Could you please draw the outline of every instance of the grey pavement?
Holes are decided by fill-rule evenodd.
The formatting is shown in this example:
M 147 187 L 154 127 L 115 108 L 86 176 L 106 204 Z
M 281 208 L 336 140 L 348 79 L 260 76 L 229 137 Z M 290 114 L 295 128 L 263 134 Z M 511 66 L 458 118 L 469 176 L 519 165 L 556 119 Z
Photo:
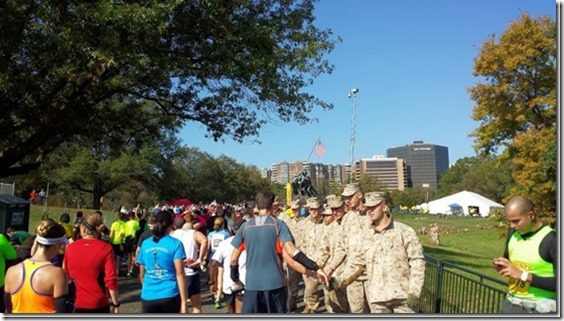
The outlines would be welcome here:
M 137 276 L 125 277 L 127 276 L 120 276 L 118 280 L 119 286 L 119 293 L 121 305 L 120 308 L 120 313 L 125 314 L 141 314 L 140 283 Z M 209 290 L 208 283 L 207 273 L 201 273 L 200 275 L 202 294 L 202 314 L 223 314 L 227 313 L 227 309 L 224 307 L 221 309 L 215 309 L 213 297 Z M 323 304 L 323 291 L 319 287 L 321 306 L 318 313 L 325 313 L 325 308 Z M 303 301 L 298 301 L 298 314 L 303 310 Z M 302 289 L 301 288 L 299 295 L 301 299 L 303 296 L 303 282 L 300 282 Z M 189 310 L 191 310 L 191 306 L 189 306 Z

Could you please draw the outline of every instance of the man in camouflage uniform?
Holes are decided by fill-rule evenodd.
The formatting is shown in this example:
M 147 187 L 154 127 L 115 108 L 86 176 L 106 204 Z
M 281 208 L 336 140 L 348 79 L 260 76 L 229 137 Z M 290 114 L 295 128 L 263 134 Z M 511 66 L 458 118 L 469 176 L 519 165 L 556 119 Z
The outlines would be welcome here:
M 301 274 L 294 270 L 286 267 L 288 283 L 288 311 L 292 312 L 297 309 L 297 303 L 299 295 L 299 283 L 302 278 Z M 302 217 L 298 214 L 301 207 L 300 200 L 298 199 L 291 202 L 292 217 L 285 221 L 294 239 L 294 242 L 297 247 L 301 248 L 301 225 Z M 282 214 L 284 216 L 288 215 Z
M 329 251 L 329 260 L 325 268 L 326 273 L 333 276 L 333 281 L 325 291 L 325 303 L 327 311 L 331 313 L 349 313 L 349 307 L 346 292 L 346 288 L 341 286 L 343 266 L 345 255 L 344 251 L 337 252 L 339 248 L 343 248 L 343 229 L 341 225 L 345 210 L 344 202 L 340 196 L 330 195 L 327 198 L 327 205 L 332 215 L 331 219 L 326 219 L 325 223 L 330 223 L 325 226 L 324 240 Z M 326 214 L 324 211 L 322 214 Z
M 300 247 L 305 254 L 314 261 L 315 261 L 320 268 L 323 268 L 328 258 L 328 251 L 326 251 L 322 245 L 323 231 L 324 227 L 321 215 L 321 202 L 316 198 L 311 198 L 307 200 L 307 205 L 309 209 L 310 215 L 305 219 L 301 225 L 302 233 L 301 245 Z M 320 303 L 317 291 L 319 284 L 319 280 L 305 276 L 303 276 L 305 286 L 304 293 L 304 299 L 305 307 L 303 313 L 315 313 Z
M 369 307 L 366 294 L 367 290 L 367 276 L 365 272 L 361 272 L 365 269 L 364 260 L 364 253 L 366 249 L 366 245 L 363 238 L 364 232 L 371 221 L 362 210 L 363 193 L 358 183 L 346 184 L 342 195 L 345 200 L 345 204 L 348 211 L 342 220 L 343 232 L 342 242 L 340 246 L 336 251 L 337 256 L 346 253 L 345 261 L 342 274 L 343 281 L 346 285 L 347 299 L 351 313 L 369 313 Z
M 420 296 L 424 281 L 425 263 L 422 246 L 416 232 L 410 227 L 402 223 L 394 221 L 390 214 L 389 209 L 382 192 L 366 193 L 364 206 L 371 221 L 365 234 L 365 261 L 368 278 L 368 299 L 371 313 L 412 313 L 418 309 Z

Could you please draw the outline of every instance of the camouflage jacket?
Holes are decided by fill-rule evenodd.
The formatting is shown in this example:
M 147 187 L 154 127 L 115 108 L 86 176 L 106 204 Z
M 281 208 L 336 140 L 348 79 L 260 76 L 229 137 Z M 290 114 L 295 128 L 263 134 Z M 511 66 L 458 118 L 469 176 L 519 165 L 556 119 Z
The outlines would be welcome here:
M 371 226 L 367 228 L 368 233 L 365 233 L 365 261 L 368 279 L 368 289 L 367 298 L 370 303 L 388 301 L 394 299 L 405 299 L 409 294 L 420 295 L 423 285 L 425 274 L 425 262 L 421 242 L 412 228 L 402 223 L 393 221 L 385 230 L 378 232 Z
M 301 242 L 302 236 L 301 237 L 302 231 L 301 226 L 303 222 L 303 220 L 301 217 L 298 221 L 294 218 L 290 218 L 287 223 L 286 223 L 293 237 L 295 246 L 299 248 L 301 246 Z
M 343 230 L 342 225 L 335 221 L 330 224 L 325 226 L 324 235 L 324 241 L 326 242 L 329 253 L 329 260 L 327 266 L 333 270 L 333 275 L 337 277 L 341 275 L 343 268 L 345 257 L 345 253 L 343 243 Z
M 315 224 L 310 218 L 306 218 L 300 223 L 301 233 L 300 248 L 308 257 L 314 261 L 322 268 L 325 264 L 329 256 L 329 252 L 327 248 L 327 243 L 323 241 L 324 233 L 324 226 L 322 218 Z
M 357 270 L 364 265 L 364 254 L 366 250 L 366 246 L 365 239 L 366 231 L 371 222 L 366 214 L 353 211 L 349 211 L 344 217 L 342 223 L 342 246 L 336 250 L 336 255 L 340 255 L 344 252 L 346 255 L 345 261 L 343 269 L 343 274 L 345 278 L 353 274 Z M 357 280 L 366 280 L 367 278 L 366 274 L 362 274 Z

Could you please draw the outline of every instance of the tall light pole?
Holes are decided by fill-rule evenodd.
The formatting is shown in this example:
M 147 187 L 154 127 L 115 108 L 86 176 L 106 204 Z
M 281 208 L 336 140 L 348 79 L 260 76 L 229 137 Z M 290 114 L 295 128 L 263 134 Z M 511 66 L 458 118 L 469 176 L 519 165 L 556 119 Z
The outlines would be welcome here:
M 352 88 L 348 94 L 348 98 L 352 100 L 352 114 L 351 125 L 350 152 L 351 162 L 350 177 L 350 181 L 352 184 L 354 175 L 353 176 L 354 162 L 354 152 L 356 137 L 356 115 L 357 95 L 358 91 L 359 93 L 359 88 Z

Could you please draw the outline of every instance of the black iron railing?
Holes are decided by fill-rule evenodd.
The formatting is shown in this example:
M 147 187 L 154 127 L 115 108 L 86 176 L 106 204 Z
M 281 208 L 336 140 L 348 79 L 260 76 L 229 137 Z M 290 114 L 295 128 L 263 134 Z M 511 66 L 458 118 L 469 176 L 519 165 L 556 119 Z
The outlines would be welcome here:
M 447 261 L 442 261 L 429 256 L 425 256 L 426 262 L 425 280 L 421 296 L 421 313 L 428 313 L 455 314 L 490 314 L 497 313 L 506 295 L 506 283 Z

